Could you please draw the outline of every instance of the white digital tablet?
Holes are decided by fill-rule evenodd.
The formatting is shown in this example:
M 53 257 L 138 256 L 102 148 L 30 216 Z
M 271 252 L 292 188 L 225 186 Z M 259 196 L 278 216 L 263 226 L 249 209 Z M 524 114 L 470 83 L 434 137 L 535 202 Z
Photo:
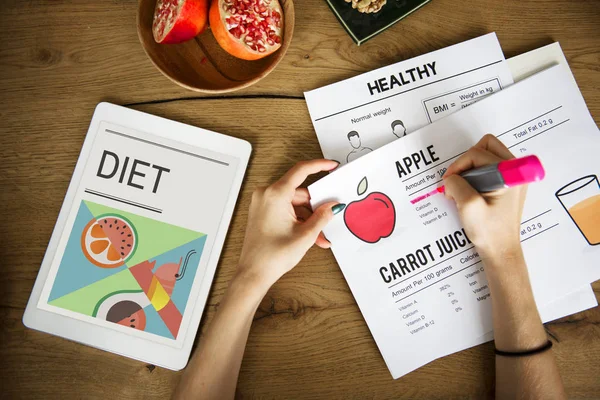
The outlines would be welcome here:
M 245 141 L 111 104 L 100 102 L 95 111 L 85 141 L 23 318 L 25 326 L 173 370 L 183 369 L 188 360 L 251 152 L 251 145 Z

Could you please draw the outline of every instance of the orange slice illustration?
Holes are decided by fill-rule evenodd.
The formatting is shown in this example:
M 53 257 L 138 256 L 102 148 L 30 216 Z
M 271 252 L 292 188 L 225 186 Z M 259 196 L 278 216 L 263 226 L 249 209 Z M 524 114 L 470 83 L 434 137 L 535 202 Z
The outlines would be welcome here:
M 122 216 L 112 214 L 110 215 L 104 215 L 91 220 L 86 226 L 82 232 L 81 241 L 82 250 L 86 258 L 95 265 L 102 268 L 115 268 L 123 265 L 133 254 L 137 245 L 137 234 L 132 224 Z

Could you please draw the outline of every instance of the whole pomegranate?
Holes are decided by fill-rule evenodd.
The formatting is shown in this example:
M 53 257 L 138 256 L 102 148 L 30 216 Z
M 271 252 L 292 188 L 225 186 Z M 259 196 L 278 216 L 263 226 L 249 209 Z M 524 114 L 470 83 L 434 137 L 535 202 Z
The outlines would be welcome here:
M 157 43 L 163 43 L 167 44 L 180 43 L 191 39 L 204 31 L 207 25 L 207 16 L 209 8 L 209 0 L 157 0 L 155 10 L 152 29 L 154 38 Z
M 214 36 L 221 47 L 230 54 L 236 57 L 247 60 L 255 60 L 268 56 L 281 47 L 283 26 L 284 22 L 282 8 L 277 0 L 213 0 L 210 9 L 209 18 L 210 26 Z

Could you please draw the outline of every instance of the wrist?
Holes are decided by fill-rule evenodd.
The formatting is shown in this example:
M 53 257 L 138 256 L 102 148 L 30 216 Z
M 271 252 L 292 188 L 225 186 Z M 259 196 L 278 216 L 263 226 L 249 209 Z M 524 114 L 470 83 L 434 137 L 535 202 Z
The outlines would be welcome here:
M 533 302 L 533 296 L 527 268 L 524 256 L 519 245 L 518 248 L 506 249 L 503 251 L 497 251 L 493 253 L 485 253 L 481 254 L 482 260 L 484 264 L 486 275 L 492 296 L 498 295 L 503 297 L 510 298 L 515 296 L 529 299 Z
M 266 279 L 254 273 L 250 272 L 248 268 L 243 268 L 239 266 L 237 271 L 230 283 L 230 289 L 237 292 L 243 292 L 243 295 L 251 298 L 256 299 L 260 302 L 272 285 L 273 284 L 268 283 Z
M 485 247 L 476 246 L 479 254 L 487 267 L 491 269 L 502 268 L 506 268 L 507 265 L 512 266 L 519 266 L 525 264 L 522 249 L 520 242 L 502 245 L 489 248 Z

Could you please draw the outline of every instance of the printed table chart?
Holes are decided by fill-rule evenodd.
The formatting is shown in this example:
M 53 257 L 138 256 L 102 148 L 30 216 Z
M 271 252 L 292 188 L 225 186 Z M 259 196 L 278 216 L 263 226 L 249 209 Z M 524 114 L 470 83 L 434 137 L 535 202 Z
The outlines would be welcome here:
M 600 123 L 600 98 L 597 50 L 600 46 L 597 24 L 600 14 L 597 2 L 544 1 L 540 2 L 497 2 L 489 0 L 464 4 L 446 0 L 437 0 L 358 48 L 343 30 L 326 4 L 319 0 L 296 0 L 296 28 L 290 50 L 276 70 L 261 82 L 245 90 L 213 98 L 178 88 L 154 68 L 139 45 L 135 25 L 136 1 L 62 2 L 7 0 L 0 7 L 0 33 L 3 44 L 0 59 L 1 116 L 0 133 L 2 213 L 6 220 L 0 226 L 2 270 L 0 312 L 0 385 L 6 398 L 166 398 L 177 384 L 180 374 L 26 329 L 20 322 L 96 103 L 104 100 L 251 141 L 254 151 L 221 258 L 200 331 L 212 317 L 235 270 L 242 243 L 252 190 L 273 182 L 297 161 L 322 156 L 303 98 L 303 92 L 496 30 L 507 58 L 559 40 L 593 117 Z M 493 347 L 490 343 L 438 360 L 396 381 L 392 380 L 331 252 L 314 248 L 298 266 L 271 289 L 255 317 L 238 382 L 238 397 L 281 398 L 416 398 L 483 397 L 493 392 Z M 547 324 L 569 397 L 593 397 L 600 393 L 600 309 L 596 308 Z M 492 81 L 478 87 L 428 100 L 428 108 L 460 106 L 473 92 L 495 87 Z M 540 214 L 533 224 L 549 216 Z M 598 294 L 600 282 L 592 286 Z

